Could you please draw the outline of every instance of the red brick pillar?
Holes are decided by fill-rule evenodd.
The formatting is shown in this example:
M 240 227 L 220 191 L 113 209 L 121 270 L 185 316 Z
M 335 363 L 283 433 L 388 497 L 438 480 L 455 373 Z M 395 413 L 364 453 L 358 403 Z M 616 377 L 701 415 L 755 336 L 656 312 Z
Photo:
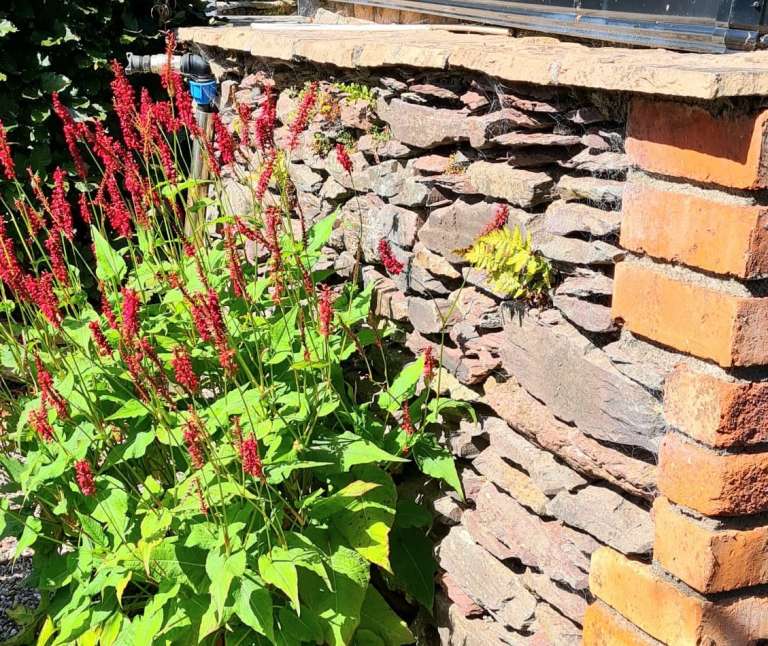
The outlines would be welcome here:
M 768 182 L 768 110 L 750 114 L 727 109 L 716 113 L 699 106 L 637 98 L 630 109 L 626 148 L 634 164 L 643 171 L 630 177 L 623 204 L 621 242 L 631 256 L 616 268 L 612 315 L 633 333 L 652 342 L 703 360 L 694 368 L 681 365 L 670 374 L 665 385 L 664 412 L 670 428 L 659 453 L 658 499 L 654 503 L 655 541 L 652 565 L 632 560 L 606 547 L 593 554 L 589 586 L 596 599 L 584 618 L 584 645 L 746 645 L 768 637 L 768 570 L 768 442 L 768 382 L 746 380 L 743 375 L 768 375 L 768 298 L 756 295 L 755 280 L 768 276 L 768 209 L 760 204 Z

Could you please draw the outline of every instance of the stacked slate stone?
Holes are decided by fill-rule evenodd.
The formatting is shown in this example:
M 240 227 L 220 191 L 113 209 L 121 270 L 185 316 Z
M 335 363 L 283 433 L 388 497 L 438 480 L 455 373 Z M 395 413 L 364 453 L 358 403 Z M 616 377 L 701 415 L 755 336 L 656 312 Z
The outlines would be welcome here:
M 375 282 L 377 313 L 402 325 L 406 347 L 414 354 L 443 342 L 444 391 L 476 406 L 479 422 L 446 427 L 445 438 L 459 459 L 466 498 L 440 493 L 431 496 L 438 522 L 440 575 L 436 608 L 441 641 L 446 644 L 578 644 L 587 602 L 590 555 L 603 544 L 629 556 L 649 557 L 653 536 L 649 507 L 654 494 L 658 445 L 665 428 L 659 401 L 666 367 L 629 333 L 619 333 L 610 316 L 614 263 L 624 256 L 618 245 L 621 201 L 628 164 L 624 152 L 621 100 L 535 86 L 513 86 L 461 74 L 372 76 L 353 80 L 374 90 L 372 95 L 352 100 L 333 78 L 340 72 L 314 69 L 310 77 L 320 81 L 320 93 L 334 99 L 318 113 L 291 159 L 289 169 L 304 216 L 313 221 L 339 208 L 336 229 L 326 250 L 327 264 L 345 277 L 362 254 L 364 282 Z M 531 233 L 536 248 L 554 264 L 557 278 L 546 300 L 534 307 L 499 294 L 457 251 L 470 246 L 493 219 L 497 203 L 510 205 L 509 226 Z M 224 85 L 223 114 L 235 123 L 233 103 L 259 105 L 267 76 L 261 72 Z M 251 194 L 237 183 L 259 170 L 248 155 L 228 189 L 233 211 L 248 214 Z M 284 137 L 299 100 L 297 90 L 282 90 L 276 107 Z M 384 237 L 406 270 L 389 277 L 379 258 L 378 243 Z M 342 169 L 333 150 L 338 141 L 348 146 L 353 166 L 351 174 Z M 276 87 L 286 87 L 284 72 L 275 76 Z M 287 75 L 296 84 L 296 68 Z

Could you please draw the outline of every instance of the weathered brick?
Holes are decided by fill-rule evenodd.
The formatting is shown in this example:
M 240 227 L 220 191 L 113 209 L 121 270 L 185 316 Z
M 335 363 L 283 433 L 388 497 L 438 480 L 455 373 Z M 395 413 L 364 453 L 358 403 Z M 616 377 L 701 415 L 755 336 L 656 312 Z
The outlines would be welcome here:
M 768 510 L 768 453 L 721 454 L 685 439 L 682 435 L 670 433 L 663 440 L 659 456 L 658 488 L 661 493 L 673 501 L 709 516 L 726 516 L 754 514 Z
M 669 424 L 697 440 L 715 447 L 733 447 L 768 442 L 768 426 L 764 423 L 768 416 L 768 383 L 738 382 L 729 382 L 707 374 L 697 372 L 681 364 L 666 377 L 664 389 L 664 413 Z
M 629 115 L 626 150 L 632 162 L 642 168 L 653 172 L 741 189 L 756 189 L 768 186 L 768 167 L 763 143 L 768 125 L 768 110 L 750 114 L 727 114 L 715 115 L 701 107 L 670 101 L 636 98 L 632 103 Z
M 659 573 L 651 566 L 637 561 L 633 561 L 609 548 L 602 548 L 593 554 L 590 576 L 590 589 L 592 593 L 646 633 L 666 644 L 678 646 L 701 645 L 709 646 L 731 644 L 747 645 L 768 636 L 768 598 L 763 592 L 731 596 L 715 601 L 709 600 L 682 584 L 676 583 Z
M 738 201 L 713 191 L 696 193 L 670 188 L 674 185 L 657 182 L 630 181 L 625 188 L 622 212 L 621 243 L 627 249 L 722 274 L 729 274 L 742 278 L 754 278 L 765 274 L 768 270 L 768 209 Z
M 582 646 L 661 646 L 660 642 L 641 631 L 619 614 L 600 601 L 594 601 L 585 612 L 583 622 Z
M 634 333 L 681 351 L 715 361 L 724 367 L 757 365 L 768 363 L 768 298 L 755 298 L 738 296 L 672 277 L 643 265 L 624 262 L 616 266 L 612 307 L 612 317 L 624 320 L 624 325 Z
M 700 592 L 707 593 L 727 591 L 749 586 L 768 583 L 768 527 L 764 526 L 743 530 L 717 529 L 715 521 L 700 521 L 680 512 L 666 498 L 660 497 L 654 503 L 653 511 L 655 526 L 654 559 L 669 572 Z

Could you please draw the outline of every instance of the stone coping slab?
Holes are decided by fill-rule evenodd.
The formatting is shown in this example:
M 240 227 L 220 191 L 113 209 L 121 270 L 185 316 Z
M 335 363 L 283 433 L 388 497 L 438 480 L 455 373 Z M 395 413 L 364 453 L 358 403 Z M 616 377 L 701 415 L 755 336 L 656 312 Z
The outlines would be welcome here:
M 373 30 L 364 25 L 344 25 L 344 29 L 317 25 L 305 30 L 299 25 L 275 25 L 273 29 L 254 29 L 247 27 L 195 27 L 178 29 L 178 40 L 202 46 L 244 52 L 256 57 L 288 61 L 304 60 L 346 68 L 371 68 L 393 66 L 410 66 L 437 70 L 456 69 L 470 70 L 513 82 L 633 92 L 710 100 L 717 98 L 768 95 L 768 51 L 725 54 L 682 53 L 659 49 L 633 49 L 617 47 L 591 47 L 577 43 L 563 42 L 551 37 L 519 37 L 451 31 L 432 24 L 426 29 L 388 29 L 379 24 Z

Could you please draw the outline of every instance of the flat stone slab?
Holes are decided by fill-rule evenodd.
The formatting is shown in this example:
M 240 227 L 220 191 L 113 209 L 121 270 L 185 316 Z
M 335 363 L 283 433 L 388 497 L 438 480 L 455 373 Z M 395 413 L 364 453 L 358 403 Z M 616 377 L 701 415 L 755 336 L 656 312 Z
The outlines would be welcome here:
M 657 49 L 633 49 L 618 47 L 590 47 L 576 43 L 562 42 L 552 37 L 522 37 L 469 33 L 432 26 L 428 29 L 386 29 L 379 25 L 373 30 L 364 25 L 344 25 L 342 29 L 324 25 L 269 25 L 263 29 L 244 27 L 191 27 L 178 30 L 178 41 L 248 53 L 253 56 L 286 61 L 302 59 L 321 64 L 330 64 L 345 68 L 369 68 L 393 66 L 410 66 L 439 70 L 464 69 L 511 81 L 553 86 L 568 86 L 705 99 L 768 94 L 768 51 L 731 53 L 727 55 L 683 53 Z

